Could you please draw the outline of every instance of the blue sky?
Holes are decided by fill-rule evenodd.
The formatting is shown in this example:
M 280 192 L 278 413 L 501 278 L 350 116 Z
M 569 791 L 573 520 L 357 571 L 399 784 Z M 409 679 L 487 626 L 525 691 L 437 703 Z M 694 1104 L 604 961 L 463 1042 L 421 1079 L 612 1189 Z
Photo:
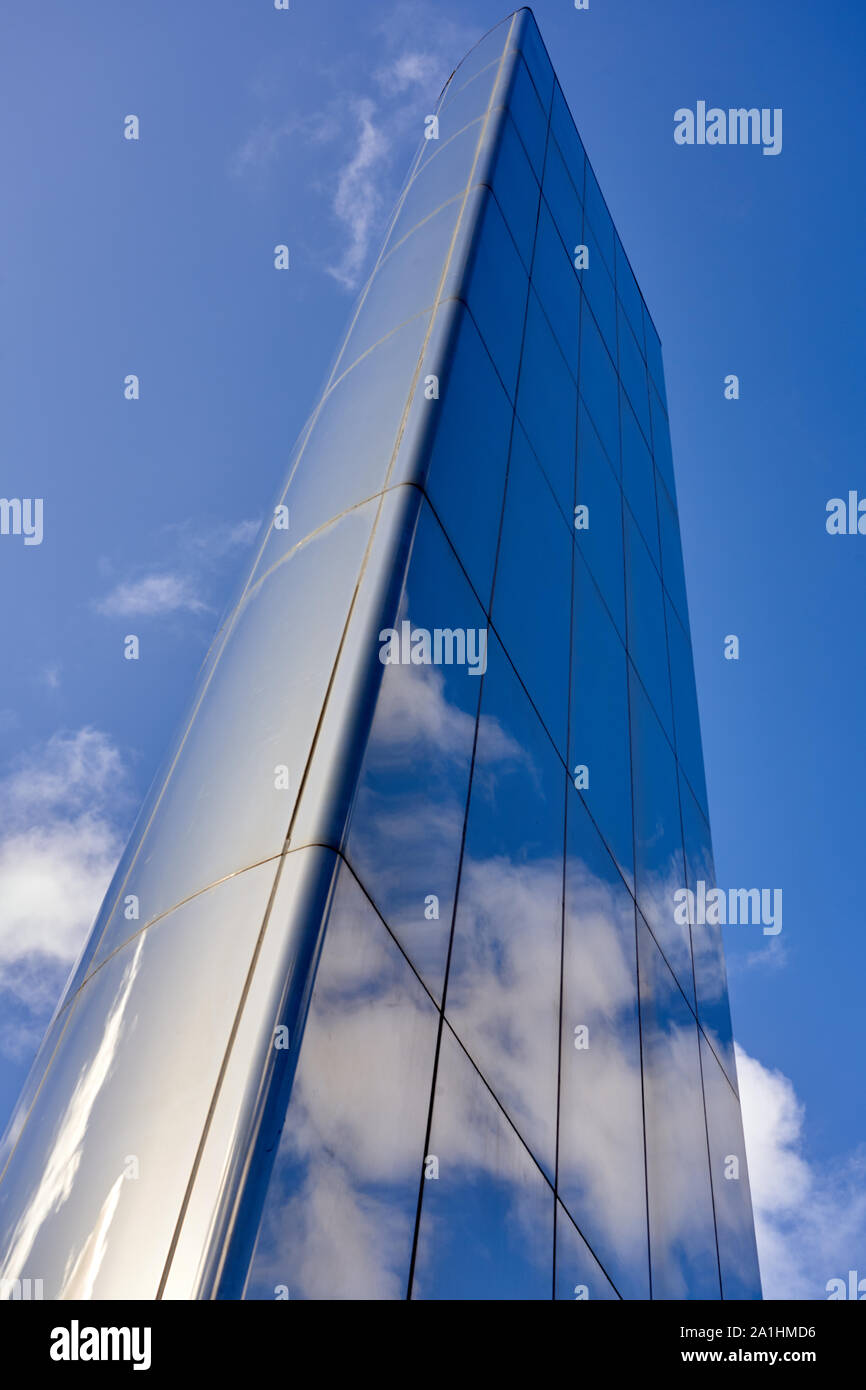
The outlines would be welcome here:
M 146 6 L 41 4 L 9 6 L 0 69 L 0 166 L 6 211 L 0 228 L 2 496 L 44 498 L 44 543 L 0 536 L 0 1119 L 5 1121 L 73 957 L 87 932 L 136 809 L 181 713 L 198 667 L 374 255 L 427 112 L 459 57 L 507 11 L 501 0 L 297 0 L 283 13 L 269 0 L 157 0 Z M 722 885 L 782 887 L 785 925 L 776 939 L 746 927 L 728 929 L 726 944 L 766 1292 L 817 1297 L 828 1278 L 866 1269 L 866 1115 L 859 1077 L 866 957 L 860 880 L 866 743 L 862 737 L 864 537 L 826 534 L 826 501 L 866 487 L 862 399 L 864 291 L 861 245 L 866 196 L 855 149 L 866 115 L 861 75 L 866 13 L 857 1 L 753 0 L 685 7 L 673 0 L 594 0 L 580 13 L 569 0 L 539 0 L 533 10 L 662 339 L 718 874 Z M 773 159 L 752 147 L 678 147 L 673 138 L 675 109 L 696 104 L 783 108 L 784 149 Z M 274 244 L 290 245 L 291 271 L 274 272 Z M 122 660 L 126 633 L 140 635 L 141 661 Z M 126 374 L 140 375 L 141 400 L 123 400 Z M 123 140 L 123 118 L 140 116 L 141 140 Z M 724 638 L 739 635 L 740 661 L 724 661 Z M 724 400 L 726 374 L 740 376 L 741 399 Z

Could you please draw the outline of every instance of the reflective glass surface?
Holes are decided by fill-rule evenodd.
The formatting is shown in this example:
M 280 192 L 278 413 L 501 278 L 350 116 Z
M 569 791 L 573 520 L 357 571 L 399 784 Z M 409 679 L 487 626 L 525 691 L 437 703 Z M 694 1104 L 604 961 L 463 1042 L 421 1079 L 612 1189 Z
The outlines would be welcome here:
M 427 494 L 483 605 L 489 605 L 501 516 L 513 409 L 471 315 L 460 307 L 456 341 L 445 378 L 440 384 L 440 401 L 432 407 L 438 414 L 426 484 Z
M 742 1124 L 738 1099 L 705 1040 L 701 1037 L 703 1081 L 706 1098 L 707 1125 L 722 1292 L 725 1300 L 761 1299 L 761 1288 Z
M 563 972 L 558 1194 L 624 1298 L 649 1297 L 649 1274 L 634 902 L 575 791 L 568 794 L 568 815 Z M 558 1281 L 562 1273 L 557 1242 Z
M 397 1299 L 406 1297 L 437 1032 L 437 1012 L 349 870 L 343 867 L 338 878 L 290 1102 L 271 1178 L 245 1296 L 257 1299 Z
M 720 1288 L 696 1020 L 644 923 L 638 922 L 641 1029 L 642 1038 L 652 1296 L 661 1299 L 719 1299 Z
M 550 1300 L 552 1290 L 554 1197 L 552 1189 L 447 1025 L 442 1032 L 428 1156 L 430 1177 L 424 1179 L 412 1298 L 431 1300 Z
M 507 391 L 513 400 L 518 369 L 528 287 L 527 273 L 494 196 L 489 195 L 484 203 L 481 224 L 465 291 L 466 301 Z M 508 292 L 503 294 L 503 286 L 508 286 Z
M 453 912 L 482 678 L 471 675 L 466 665 L 386 665 L 346 840 L 345 855 L 414 966 L 436 998 L 440 1001 Z M 414 630 L 480 629 L 487 623 L 436 520 L 425 507 L 415 535 L 398 623 L 409 622 Z
M 626 653 L 586 564 L 577 556 L 574 572 L 573 644 L 569 766 L 572 776 L 578 780 L 582 797 L 627 882 L 632 886 L 634 873 L 631 774 Z
M 155 1298 L 161 1279 L 272 886 L 277 865 L 271 863 L 236 876 L 179 908 L 129 942 L 89 979 L 74 1002 L 0 1184 L 0 1278 L 40 1278 L 46 1299 Z
M 559 985 L 561 944 L 565 771 L 497 643 L 492 642 L 483 692 L 445 1010 L 453 1027 L 525 1141 L 552 1181 L 555 1170 Z
M 512 445 L 492 613 L 494 625 L 561 755 L 565 755 L 568 694 L 569 638 L 569 597 L 572 579 L 572 544 L 568 527 L 522 430 L 516 425 Z

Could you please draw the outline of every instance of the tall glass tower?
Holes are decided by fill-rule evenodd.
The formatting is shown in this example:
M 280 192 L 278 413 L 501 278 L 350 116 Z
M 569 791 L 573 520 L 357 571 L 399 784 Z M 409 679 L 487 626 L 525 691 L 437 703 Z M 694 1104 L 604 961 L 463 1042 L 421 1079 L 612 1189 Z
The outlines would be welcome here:
M 452 75 L 422 139 L 383 248 L 259 541 L 255 562 L 209 651 L 191 708 L 152 790 L 41 1050 L 0 1155 L 0 1279 L 42 1279 L 46 1298 L 181 1298 L 660 1299 L 761 1297 L 719 929 L 678 922 L 673 894 L 714 877 L 660 343 L 530 12 L 524 8 L 487 34 Z

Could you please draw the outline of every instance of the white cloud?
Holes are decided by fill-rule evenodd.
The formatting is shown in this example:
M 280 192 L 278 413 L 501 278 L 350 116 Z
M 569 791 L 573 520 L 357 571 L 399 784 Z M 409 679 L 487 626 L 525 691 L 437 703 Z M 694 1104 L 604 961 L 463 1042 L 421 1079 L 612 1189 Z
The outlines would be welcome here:
M 789 1078 L 777 1070 L 768 1069 L 738 1047 L 737 1067 L 764 1296 L 771 1299 L 827 1299 L 826 1285 L 831 1278 L 846 1279 L 851 1268 L 866 1278 L 866 1146 L 832 1164 L 811 1162 L 805 1155 L 806 1112 Z
M 64 978 L 83 944 L 107 888 L 124 841 L 116 818 L 127 806 L 128 793 L 126 775 L 119 752 L 105 734 L 86 727 L 75 732 L 54 734 L 43 746 L 20 759 L 16 767 L 0 781 L 0 883 L 0 987 L 16 1020 L 0 1034 L 0 1049 L 10 1055 L 22 1055 L 39 1034 Z
M 432 53 L 406 51 L 376 72 L 376 80 L 384 92 L 389 95 L 401 95 L 416 85 L 430 89 L 442 72 L 442 65 L 438 56 Z
M 328 273 L 347 289 L 353 289 L 358 285 L 361 271 L 367 258 L 372 231 L 379 226 L 382 209 L 381 181 L 378 175 L 382 164 L 390 148 L 390 142 L 377 121 L 376 105 L 371 99 L 361 99 L 354 104 L 354 114 L 357 120 L 357 142 L 352 158 L 339 170 L 332 210 L 349 239 L 337 265 L 327 267 Z
M 258 519 L 246 519 L 239 522 L 214 522 L 204 518 L 168 524 L 162 531 L 162 547 L 169 557 L 150 565 L 149 572 L 124 579 L 93 606 L 102 616 L 128 618 L 159 617 L 182 612 L 198 613 L 214 611 L 206 596 L 214 573 L 239 551 L 249 546 L 262 525 Z

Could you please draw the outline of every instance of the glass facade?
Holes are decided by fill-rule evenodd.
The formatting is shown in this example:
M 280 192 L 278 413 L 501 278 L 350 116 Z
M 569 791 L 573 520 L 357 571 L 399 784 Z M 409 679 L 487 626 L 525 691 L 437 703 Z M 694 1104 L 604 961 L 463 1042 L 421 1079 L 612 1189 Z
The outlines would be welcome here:
M 490 32 L 455 71 L 440 98 L 438 138 L 422 140 L 381 252 L 262 533 L 251 571 L 219 628 L 184 725 L 149 796 L 0 1151 L 0 1278 L 41 1277 L 47 1296 L 293 1299 L 608 1299 L 761 1297 L 722 952 L 716 929 L 677 923 L 673 893 L 714 877 L 660 344 L 530 11 L 521 10 Z

